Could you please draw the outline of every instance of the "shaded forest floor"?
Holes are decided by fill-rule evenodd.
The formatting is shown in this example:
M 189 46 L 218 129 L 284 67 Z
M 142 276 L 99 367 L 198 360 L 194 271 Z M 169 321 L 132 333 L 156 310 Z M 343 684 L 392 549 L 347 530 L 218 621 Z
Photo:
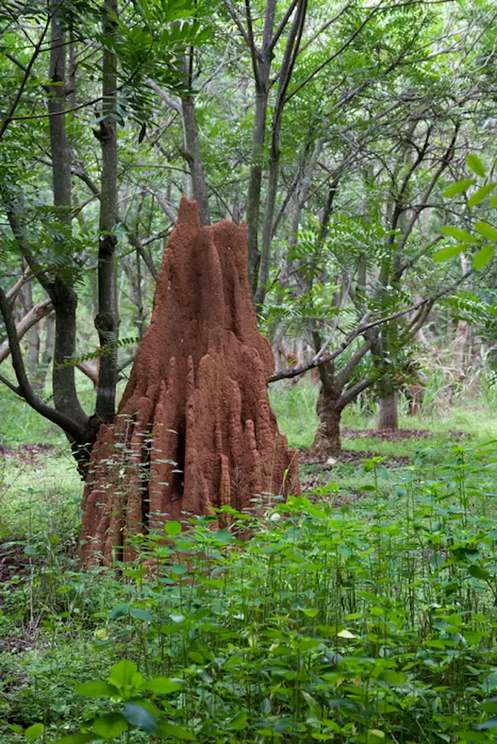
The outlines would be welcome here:
M 184 644 L 174 633 L 183 632 L 184 600 L 178 580 L 184 568 L 179 555 L 176 578 L 164 574 L 164 588 L 143 581 L 139 568 L 124 582 L 110 572 L 82 572 L 76 556 L 82 486 L 67 445 L 59 434 L 24 408 L 5 418 L 7 425 L 0 443 L 0 680 L 0 744 L 25 742 L 24 730 L 36 722 L 45 722 L 48 742 L 83 725 L 98 708 L 77 696 L 74 682 L 104 678 L 113 662 L 125 656 L 139 662 L 145 651 L 155 674 L 195 679 L 191 687 L 199 712 L 210 694 L 211 677 L 220 674 L 214 648 L 225 632 L 230 644 L 243 644 L 240 628 L 229 629 L 243 617 L 247 628 L 260 628 L 261 664 L 269 663 L 276 631 L 271 621 L 266 628 L 259 614 L 277 612 L 279 633 L 291 639 L 297 627 L 309 654 L 334 617 L 335 628 L 345 628 L 333 647 L 349 643 L 350 662 L 337 676 L 351 681 L 349 687 L 340 687 L 341 695 L 353 701 L 358 692 L 354 653 L 372 660 L 379 699 L 385 694 L 400 726 L 413 730 L 409 740 L 417 741 L 415 730 L 420 714 L 425 731 L 422 741 L 452 740 L 457 727 L 471 729 L 483 719 L 478 707 L 497 681 L 486 627 L 496 627 L 491 546 L 495 539 L 494 470 L 497 463 L 497 416 L 480 402 L 469 401 L 443 414 L 400 419 L 403 432 L 397 437 L 378 437 L 372 416 L 350 409 L 343 419 L 343 454 L 334 461 L 315 462 L 306 454 L 317 426 L 314 389 L 304 386 L 273 391 L 272 400 L 281 429 L 299 450 L 304 499 L 270 510 L 252 539 L 226 554 L 214 543 L 211 552 L 227 561 L 223 570 L 233 576 L 228 599 L 223 584 L 213 575 L 212 584 L 202 584 L 207 565 L 200 565 L 198 589 L 189 594 L 195 606 L 203 606 L 210 619 L 204 626 L 203 615 L 192 614 L 192 639 L 206 637 L 191 643 L 189 662 L 174 655 Z M 289 725 L 286 707 L 279 680 L 260 702 L 266 727 Z M 392 619 L 389 661 L 368 631 L 388 607 Z M 301 741 L 333 738 L 325 720 L 310 724 L 303 707 L 299 727 L 311 726 Z M 217 697 L 220 721 L 238 720 L 240 701 L 223 694 Z M 334 720 L 337 725 L 363 727 L 361 716 L 348 705 Z M 199 723 L 193 737 L 200 742 L 218 741 Z M 411 686 L 402 692 L 386 692 L 381 679 Z M 378 719 L 366 725 L 395 734 L 380 711 Z M 456 710 L 461 689 L 467 690 L 464 711 L 443 715 L 435 711 Z M 305 692 L 320 699 L 323 688 L 308 681 Z M 322 671 L 314 656 L 307 660 L 316 680 Z M 411 710 L 396 705 L 406 694 L 413 701 Z M 267 583 L 265 576 L 280 564 L 285 567 Z M 236 690 L 237 666 L 226 672 Z M 144 734 L 134 733 L 131 742 L 150 741 Z M 438 616 L 427 626 L 427 606 Z M 321 568 L 331 559 L 337 575 Z M 252 668 L 245 646 L 238 651 Z M 157 662 L 159 647 L 167 665 Z M 315 615 L 329 620 L 316 625 Z M 465 647 L 456 639 L 465 632 Z M 488 741 L 482 732 L 475 741 Z

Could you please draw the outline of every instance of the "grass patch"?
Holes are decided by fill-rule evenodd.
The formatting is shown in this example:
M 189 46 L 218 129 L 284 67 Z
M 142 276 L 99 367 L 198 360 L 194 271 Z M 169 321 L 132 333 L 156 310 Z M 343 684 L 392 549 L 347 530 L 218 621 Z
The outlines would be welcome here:
M 430 429 L 429 439 L 385 441 L 376 438 L 344 440 L 346 451 L 372 453 L 363 463 L 339 462 L 331 466 L 305 465 L 303 475 L 317 478 L 311 496 L 273 504 L 262 516 L 230 514 L 231 524 L 216 533 L 205 520 L 195 520 L 189 531 L 174 522 L 162 536 L 141 536 L 135 542 L 137 561 L 122 567 L 82 571 L 74 552 L 82 485 L 66 445 L 30 464 L 11 457 L 3 461 L 1 565 L 5 567 L 0 593 L 0 744 L 21 744 L 30 725 L 44 726 L 40 741 L 50 744 L 72 733 L 97 741 L 98 732 L 117 730 L 116 742 L 195 741 L 204 744 L 331 741 L 340 744 L 395 744 L 455 742 L 494 743 L 497 684 L 497 552 L 495 469 L 497 461 L 493 420 L 456 410 L 449 421 L 469 436 L 455 442 L 446 434 L 447 422 L 408 421 L 409 428 Z M 313 387 L 271 392 L 281 427 L 294 447 L 312 441 L 316 424 Z M 365 430 L 372 424 L 352 410 L 344 425 Z M 102 684 L 110 685 L 111 698 L 98 697 Z M 79 690 L 79 683 L 99 683 Z

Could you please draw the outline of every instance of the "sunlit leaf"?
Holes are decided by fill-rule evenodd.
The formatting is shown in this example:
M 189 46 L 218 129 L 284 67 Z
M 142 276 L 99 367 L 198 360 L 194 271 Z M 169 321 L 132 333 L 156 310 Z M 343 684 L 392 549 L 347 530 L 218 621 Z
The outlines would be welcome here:
M 464 230 L 450 225 L 446 225 L 441 228 L 441 231 L 445 234 L 456 239 L 461 242 L 469 243 L 470 244 L 476 241 L 475 237 L 471 235 L 471 234 Z
M 466 159 L 467 164 L 470 169 L 477 175 L 483 178 L 487 175 L 484 167 L 480 159 L 477 155 L 473 154 L 469 154 Z
M 449 198 L 455 196 L 464 192 L 472 185 L 477 181 L 472 178 L 468 178 L 457 182 L 447 188 L 442 196 Z
M 472 207 L 477 205 L 484 201 L 487 197 L 494 189 L 497 185 L 497 184 L 488 184 L 477 190 L 468 200 L 468 206 Z
M 467 246 L 458 244 L 446 247 L 436 252 L 433 256 L 433 261 L 436 263 L 448 260 L 457 256 L 465 250 L 467 250 Z
M 490 225 L 484 222 L 475 222 L 475 229 L 481 234 L 488 239 L 492 241 L 497 242 L 497 229 Z

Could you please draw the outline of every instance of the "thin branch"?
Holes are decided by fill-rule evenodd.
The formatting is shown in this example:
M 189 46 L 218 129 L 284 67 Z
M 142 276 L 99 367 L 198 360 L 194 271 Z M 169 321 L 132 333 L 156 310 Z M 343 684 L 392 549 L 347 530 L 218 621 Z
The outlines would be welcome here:
M 71 437 L 77 441 L 84 441 L 85 433 L 85 428 L 72 419 L 48 405 L 36 395 L 27 377 L 14 321 L 5 292 L 0 286 L 0 312 L 3 318 L 7 333 L 12 359 L 12 363 L 18 384 L 17 388 L 8 383 L 8 387 L 22 397 L 37 412 L 60 427 Z M 5 378 L 2 377 L 2 382 L 6 383 Z
M 350 388 L 344 393 L 340 397 L 336 405 L 338 410 L 342 410 L 350 403 L 356 399 L 358 395 L 376 382 L 377 376 L 371 375 Z
M 358 324 L 335 349 L 327 354 L 317 355 L 308 362 L 276 372 L 268 379 L 269 383 L 298 376 L 311 369 L 333 360 L 343 353 L 348 346 L 360 335 L 371 329 L 414 311 L 425 305 L 429 300 L 425 299 L 403 310 L 371 322 L 365 322 L 370 316 L 370 312 L 366 313 Z
M 162 102 L 177 113 L 181 115 L 182 111 L 182 107 L 181 102 L 177 100 L 166 91 L 162 90 L 151 78 L 147 78 L 147 82 L 154 91 L 159 97 Z
M 32 68 L 39 54 L 42 44 L 50 26 L 52 15 L 48 15 L 45 26 L 40 37 L 34 49 L 30 60 L 25 69 L 24 75 L 14 100 L 8 114 L 4 119 L 0 128 L 0 139 L 2 138 L 11 121 L 14 121 L 14 115 L 21 98 L 28 79 L 31 74 Z
M 16 325 L 16 332 L 18 341 L 20 341 L 29 329 L 39 322 L 44 317 L 52 311 L 52 303 L 50 299 L 45 299 L 33 306 Z M 0 364 L 10 355 L 10 345 L 7 338 L 0 346 Z M 8 293 L 5 298 L 8 299 Z
M 288 22 L 299 0 L 292 0 L 292 1 L 289 7 L 272 38 L 268 48 L 271 52 L 278 41 Z
M 32 278 L 29 267 L 23 272 L 23 273 L 16 283 L 6 293 L 6 297 L 9 302 L 15 300 L 19 292 L 24 285 L 29 282 Z
M 244 40 L 247 45 L 250 49 L 250 41 L 246 31 L 243 25 L 238 17 L 236 10 L 233 6 L 229 0 L 223 0 L 225 5 L 229 12 L 237 28 Z

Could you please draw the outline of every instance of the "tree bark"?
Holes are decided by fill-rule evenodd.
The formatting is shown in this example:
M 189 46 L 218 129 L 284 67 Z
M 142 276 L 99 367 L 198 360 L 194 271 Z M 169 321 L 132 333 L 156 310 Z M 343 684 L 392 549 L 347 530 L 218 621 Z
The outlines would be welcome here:
M 71 223 L 71 164 L 66 129 L 66 118 L 63 112 L 66 106 L 66 36 L 59 13 L 55 11 L 51 23 L 51 38 L 49 71 L 50 85 L 50 95 L 48 99 L 49 125 L 53 183 L 53 202 L 58 214 L 58 220 L 69 232 Z M 55 408 L 82 425 L 86 423 L 87 417 L 80 404 L 76 390 L 74 366 L 70 362 L 76 353 L 76 324 L 77 296 L 73 288 L 58 275 L 48 289 L 55 313 L 55 345 L 52 381 Z
M 398 390 L 390 390 L 390 392 L 381 397 L 379 403 L 379 412 L 378 431 L 398 431 L 399 427 L 398 422 Z
M 317 456 L 335 456 L 340 454 L 342 450 L 341 445 L 340 428 L 340 424 L 342 409 L 338 407 L 339 399 L 335 391 L 328 389 L 322 385 L 321 386 L 316 406 L 316 410 L 319 418 L 319 425 L 312 445 L 310 449 L 311 454 Z
M 255 290 L 255 302 L 257 308 L 263 304 L 265 298 L 269 276 L 271 255 L 271 248 L 279 175 L 281 127 L 286 94 L 300 44 L 306 17 L 307 7 L 307 0 L 299 0 L 287 39 L 280 72 L 277 98 L 272 123 L 270 162 L 264 216 L 257 286 Z
M 30 323 L 26 333 L 27 347 L 27 363 L 28 373 L 34 388 L 38 386 L 39 356 L 40 341 L 38 328 L 36 320 Z M 34 308 L 33 299 L 32 282 L 26 282 L 22 289 L 23 305 L 26 316 L 30 315 Z M 26 271 L 27 265 L 23 261 L 23 270 Z M 43 316 L 39 316 L 38 319 L 39 320 Z M 50 311 L 47 308 L 46 312 Z
M 100 211 L 99 227 L 100 231 L 98 258 L 98 312 L 94 322 L 98 333 L 101 352 L 97 398 L 95 412 L 104 423 L 110 423 L 114 420 L 117 377 L 117 338 L 118 324 L 116 295 L 115 250 L 118 239 L 114 233 L 117 222 L 117 127 L 115 117 L 117 101 L 117 59 L 111 43 L 114 32 L 114 23 L 113 16 L 117 14 L 117 0 L 105 0 L 104 8 L 103 31 L 109 43 L 104 45 L 102 68 L 102 117 L 99 130 L 94 133 L 101 143 L 102 161 Z
M 247 232 L 249 256 L 248 272 L 249 276 L 249 283 L 253 296 L 256 292 L 260 255 L 259 257 L 258 239 L 259 221 L 263 165 L 262 164 L 266 125 L 268 101 L 269 62 L 265 62 L 260 68 L 261 80 L 256 89 L 254 123 L 251 152 L 251 162 L 247 195 L 247 207 L 246 211 L 247 221 Z
M 53 359 L 55 335 L 55 324 L 54 313 L 52 312 L 46 316 L 45 325 L 45 340 L 40 369 L 40 390 L 44 389 L 47 373 Z
M 275 19 L 276 0 L 267 0 L 265 10 L 265 16 L 262 45 L 258 51 L 255 47 L 252 31 L 252 23 L 250 13 L 250 3 L 246 2 L 247 18 L 249 32 L 248 37 L 251 49 L 256 94 L 255 98 L 254 121 L 252 139 L 246 214 L 247 218 L 248 265 L 249 284 L 253 297 L 257 289 L 257 284 L 260 258 L 258 244 L 258 237 L 264 150 L 269 90 L 269 81 L 272 57 L 272 50 L 271 46 Z
M 192 187 L 194 199 L 198 202 L 201 224 L 203 226 L 211 224 L 209 204 L 200 148 L 198 138 L 198 129 L 196 120 L 194 100 L 190 95 L 182 99 L 182 104 L 181 109 L 185 144 L 192 183 Z

